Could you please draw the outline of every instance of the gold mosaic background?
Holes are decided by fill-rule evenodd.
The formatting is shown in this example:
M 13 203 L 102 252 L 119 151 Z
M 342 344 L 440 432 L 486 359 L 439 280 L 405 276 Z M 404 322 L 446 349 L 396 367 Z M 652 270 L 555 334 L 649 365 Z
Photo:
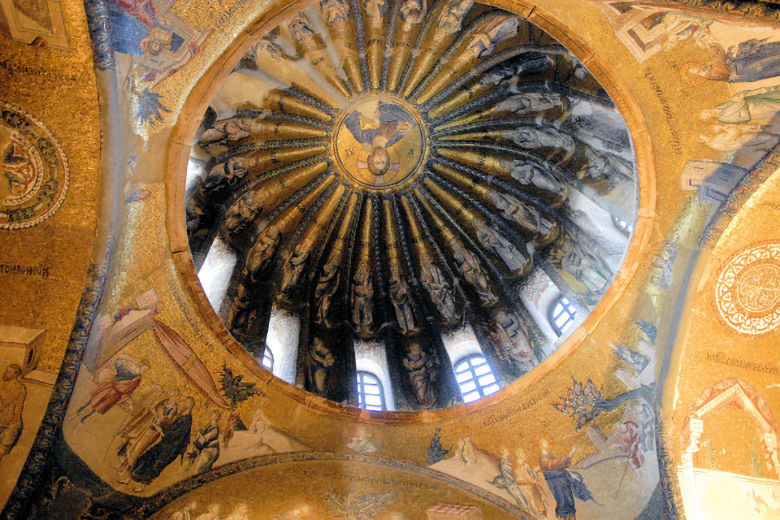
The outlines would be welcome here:
M 719 317 L 714 285 L 731 258 L 751 245 L 780 242 L 777 225 L 780 179 L 772 149 L 704 236 L 709 206 L 684 184 L 688 161 L 729 161 L 735 145 L 744 146 L 777 116 L 777 97 L 768 96 L 752 122 L 722 123 L 714 119 L 712 111 L 744 91 L 777 92 L 778 77 L 735 83 L 694 77 L 689 69 L 712 62 L 711 41 L 726 49 L 753 38 L 777 41 L 777 23 L 722 11 L 628 2 L 623 13 L 609 2 L 553 0 L 540 4 L 502 0 L 489 3 L 526 16 L 566 45 L 604 85 L 626 119 L 635 144 L 640 181 L 640 217 L 627 261 L 604 302 L 573 337 L 538 369 L 492 397 L 458 408 L 404 415 L 376 414 L 335 405 L 272 378 L 239 347 L 209 307 L 194 275 L 183 225 L 183 178 L 192 137 L 216 85 L 252 40 L 294 10 L 284 2 L 154 2 L 168 19 L 189 28 L 198 51 L 158 84 L 147 78 L 137 57 L 117 52 L 117 70 L 95 70 L 84 7 L 78 2 L 61 2 L 69 50 L 33 46 L 12 39 L 10 27 L 0 35 L 0 97 L 37 117 L 59 141 L 70 163 L 71 183 L 67 199 L 53 217 L 28 230 L 0 231 L 0 265 L 44 266 L 48 275 L 0 274 L 0 325 L 46 330 L 36 369 L 21 379 L 26 388 L 21 435 L 0 462 L 0 504 L 9 498 L 35 437 L 68 343 L 90 263 L 103 261 L 103 245 L 113 239 L 113 255 L 98 317 L 141 306 L 137 299 L 152 288 L 159 299 L 153 319 L 173 329 L 201 361 L 217 386 L 225 366 L 254 384 L 261 394 L 241 401 L 233 411 L 222 408 L 163 351 L 158 336 L 150 328 L 122 347 L 122 355 L 151 362 L 132 398 L 82 422 L 78 413 L 102 382 L 82 364 L 62 428 L 70 466 L 61 475 L 76 492 L 56 494 L 52 482 L 42 481 L 36 513 L 41 518 L 61 500 L 98 496 L 95 477 L 124 498 L 110 507 L 141 517 L 165 518 L 196 500 L 198 516 L 218 502 L 223 518 L 247 504 L 246 518 L 357 518 L 329 507 L 329 502 L 376 494 L 377 520 L 433 518 L 425 509 L 439 502 L 477 506 L 484 518 L 524 517 L 509 490 L 489 483 L 499 474 L 502 449 L 508 450 L 517 469 L 517 448 L 523 449 L 532 470 L 539 460 L 542 440 L 550 441 L 549 452 L 560 458 L 576 447 L 571 463 L 598 502 L 576 500 L 577 518 L 659 518 L 666 499 L 689 518 L 773 518 L 780 509 L 775 417 L 780 411 L 777 341 L 779 327 L 760 335 L 739 334 Z M 237 417 L 249 427 L 222 446 L 215 468 L 226 467 L 222 480 L 176 460 L 148 483 L 129 480 L 115 467 L 128 424 L 146 404 L 140 397 L 173 394 L 180 410 L 193 397 L 192 433 L 204 429 L 217 409 L 221 432 Z M 626 373 L 656 389 L 660 399 L 634 397 L 577 428 L 576 419 L 554 408 L 578 381 L 592 380 L 606 400 L 628 393 Z M 137 88 L 157 94 L 166 109 L 153 126 L 138 118 L 138 96 L 127 84 L 131 75 Z M 612 351 L 619 344 L 649 357 L 649 369 L 633 370 Z M 656 30 L 656 50 L 645 55 L 625 43 L 633 36 Z M 641 419 L 651 428 L 640 447 L 627 423 Z M 118 189 L 120 203 L 100 206 L 101 188 Z M 429 448 L 436 437 L 449 453 L 430 464 Z M 322 454 L 354 455 L 361 450 L 369 459 L 334 462 Z M 703 409 L 703 431 L 692 437 L 690 419 Z M 777 281 L 769 279 L 755 289 L 777 292 Z M 276 460 L 280 454 L 300 454 L 301 462 Z M 146 508 L 126 497 L 152 497 Z M 606 459 L 595 466 L 582 462 L 590 456 Z M 529 487 L 546 493 L 543 477 Z M 653 283 L 666 268 L 668 285 Z M 118 218 L 115 237 L 108 232 L 110 219 Z M 665 441 L 659 471 L 657 440 Z M 441 472 L 437 479 L 409 467 Z M 704 31 L 710 39 L 700 43 L 695 31 Z M 710 402 L 723 392 L 734 399 Z M 637 323 L 653 323 L 652 335 Z M 369 473 L 376 482 L 354 478 Z

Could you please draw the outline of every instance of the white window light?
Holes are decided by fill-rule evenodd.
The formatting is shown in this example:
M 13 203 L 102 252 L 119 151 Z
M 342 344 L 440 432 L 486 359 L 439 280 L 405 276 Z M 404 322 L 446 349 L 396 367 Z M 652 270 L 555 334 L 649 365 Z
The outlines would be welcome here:
M 271 311 L 266 339 L 266 348 L 271 351 L 274 362 L 272 371 L 274 375 L 291 384 L 295 382 L 300 326 L 300 319 L 287 311 L 274 307 Z
M 553 328 L 559 336 L 563 335 L 569 327 L 573 325 L 577 313 L 576 309 L 566 297 L 562 295 L 554 302 L 551 308 L 550 315 L 550 321 Z
M 198 273 L 198 277 L 211 306 L 215 309 L 220 309 L 227 293 L 234 267 L 237 261 L 237 257 L 227 244 L 222 241 L 220 237 L 216 237 L 213 242 L 203 263 Z
M 269 347 L 266 346 L 264 349 L 261 364 L 264 368 L 270 371 L 273 371 L 274 359 L 273 354 Z
M 360 408 L 374 411 L 381 411 L 386 409 L 384 395 L 384 390 L 378 377 L 371 373 L 366 371 L 359 371 L 357 374 L 357 383 L 358 405 Z
M 616 216 L 612 216 L 612 220 L 615 227 L 625 234 L 625 235 L 630 236 L 634 229 L 632 225 L 628 222 Z
M 464 402 L 469 403 L 496 392 L 499 390 L 496 378 L 490 366 L 482 355 L 478 354 L 472 354 L 458 361 L 454 366 L 456 380 L 459 386 Z

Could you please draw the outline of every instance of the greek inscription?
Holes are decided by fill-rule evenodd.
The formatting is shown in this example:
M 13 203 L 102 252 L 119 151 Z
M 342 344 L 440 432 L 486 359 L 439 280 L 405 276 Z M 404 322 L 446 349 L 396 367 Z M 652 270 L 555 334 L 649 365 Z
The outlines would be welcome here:
M 651 70 L 648 68 L 645 69 L 645 77 L 649 82 L 654 94 L 661 104 L 669 134 L 671 144 L 675 154 L 679 155 L 682 154 L 682 148 L 680 134 L 669 102 Z
M 78 77 L 74 75 L 69 75 L 54 71 L 22 64 L 18 64 L 7 61 L 0 61 L 0 71 L 5 71 L 12 74 L 20 73 L 38 77 L 54 82 L 61 82 L 65 81 L 72 82 L 76 82 Z
M 308 476 L 327 479 L 328 480 L 340 480 L 350 482 L 358 482 L 376 485 L 389 486 L 395 488 L 410 488 L 435 489 L 437 486 L 422 482 L 413 482 L 389 478 L 376 477 L 360 474 L 351 474 L 339 473 L 328 470 L 322 471 L 303 468 L 298 468 L 293 470 L 294 472 Z
M 773 375 L 777 375 L 780 371 L 777 366 L 774 366 L 769 363 L 763 363 L 732 357 L 730 357 L 722 352 L 715 353 L 707 353 L 705 356 L 706 360 L 716 363 L 744 369 L 752 371 L 765 373 Z
M 41 265 L 33 266 L 35 265 L 7 264 L 0 264 L 0 276 L 23 276 L 48 278 L 50 274 L 50 270 L 49 266 Z
M 225 27 L 230 21 L 233 16 L 249 2 L 249 0 L 237 0 L 228 7 L 223 11 L 221 15 L 217 20 L 214 25 L 219 31 L 224 32 Z
M 519 405 L 503 412 L 496 416 L 490 417 L 483 421 L 483 426 L 491 426 L 507 420 L 519 413 L 534 407 L 542 402 L 546 397 L 550 395 L 550 390 L 546 389 L 545 390 L 533 397 L 524 401 Z

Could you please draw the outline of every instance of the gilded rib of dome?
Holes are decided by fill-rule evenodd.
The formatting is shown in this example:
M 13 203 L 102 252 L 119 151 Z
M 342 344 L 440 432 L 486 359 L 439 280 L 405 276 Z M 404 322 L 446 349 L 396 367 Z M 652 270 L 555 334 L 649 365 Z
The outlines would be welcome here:
M 636 211 L 636 182 L 633 155 L 626 126 L 607 94 L 579 61 L 549 35 L 520 16 L 464 0 L 349 3 L 341 0 L 325 0 L 294 15 L 254 43 L 220 87 L 198 130 L 187 196 L 187 225 L 193 257 L 199 269 L 218 248 L 235 261 L 216 265 L 231 270 L 216 309 L 233 336 L 260 359 L 273 334 L 272 316 L 287 316 L 294 373 L 286 379 L 328 399 L 355 404 L 356 351 L 378 348 L 386 361 L 397 408 L 411 410 L 450 406 L 462 400 L 451 365 L 457 361 L 447 337 L 473 336 L 502 386 L 523 375 L 549 355 L 573 329 L 556 331 L 542 302 L 554 294 L 564 299 L 579 323 L 593 309 L 608 288 L 626 250 Z

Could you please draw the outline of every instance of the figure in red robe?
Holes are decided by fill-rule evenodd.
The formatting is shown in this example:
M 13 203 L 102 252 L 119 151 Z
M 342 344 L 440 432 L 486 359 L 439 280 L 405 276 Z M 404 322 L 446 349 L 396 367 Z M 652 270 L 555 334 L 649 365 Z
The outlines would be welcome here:
M 92 392 L 89 401 L 79 408 L 76 415 L 82 424 L 89 417 L 95 413 L 104 414 L 114 406 L 126 402 L 140 384 L 142 375 L 149 367 L 148 361 L 144 360 L 139 361 L 124 355 L 119 355 L 113 362 L 112 367 L 108 369 L 111 374 L 107 376 L 105 371 L 100 374 L 98 387 Z

